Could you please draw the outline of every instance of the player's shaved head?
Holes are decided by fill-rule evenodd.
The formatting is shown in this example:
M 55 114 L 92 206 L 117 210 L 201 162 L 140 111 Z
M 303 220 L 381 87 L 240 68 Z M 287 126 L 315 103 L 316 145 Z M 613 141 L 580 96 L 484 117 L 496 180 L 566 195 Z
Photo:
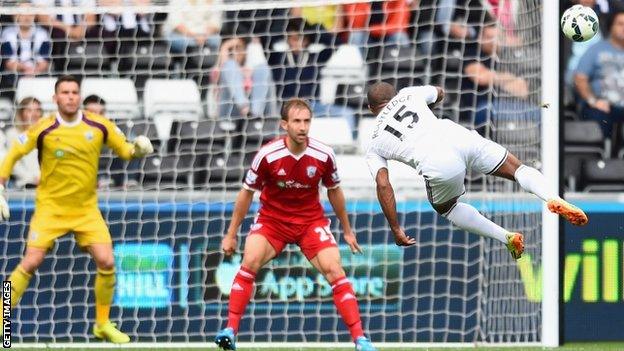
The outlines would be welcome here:
M 377 82 L 370 86 L 368 90 L 367 96 L 369 107 L 371 111 L 375 111 L 379 110 L 382 106 L 386 104 L 397 94 L 396 90 L 394 86 L 388 83 L 384 82 Z

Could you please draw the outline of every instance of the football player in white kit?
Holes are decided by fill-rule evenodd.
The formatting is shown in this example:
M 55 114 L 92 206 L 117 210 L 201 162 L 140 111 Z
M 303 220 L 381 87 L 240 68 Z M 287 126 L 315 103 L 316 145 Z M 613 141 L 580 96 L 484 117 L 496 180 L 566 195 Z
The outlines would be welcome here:
M 518 182 L 521 187 L 546 202 L 550 211 L 561 215 L 575 225 L 585 225 L 589 220 L 583 211 L 563 200 L 549 189 L 544 175 L 536 169 L 523 164 L 502 146 L 449 120 L 436 118 L 430 108 L 444 98 L 444 89 L 433 86 L 421 86 L 404 88 L 397 93 L 395 88 L 388 83 L 378 82 L 369 87 L 368 94 L 369 109 L 376 115 L 376 125 L 366 155 L 368 165 L 377 185 L 377 196 L 398 245 L 407 246 L 415 244 L 415 239 L 406 235 L 398 222 L 394 192 L 388 177 L 387 160 L 396 160 L 411 166 L 424 177 L 428 199 L 437 213 L 450 220 L 455 225 L 470 232 L 496 239 L 505 244 L 514 259 L 520 258 L 524 250 L 523 236 L 519 233 L 509 232 L 485 217 L 469 204 L 457 201 L 465 193 L 464 180 L 467 169 L 497 176 Z

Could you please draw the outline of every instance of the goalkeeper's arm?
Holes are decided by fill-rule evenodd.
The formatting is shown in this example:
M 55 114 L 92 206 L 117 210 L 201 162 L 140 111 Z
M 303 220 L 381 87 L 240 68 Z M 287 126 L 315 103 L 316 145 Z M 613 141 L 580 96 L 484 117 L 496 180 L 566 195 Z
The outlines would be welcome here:
M 0 220 L 8 220 L 10 215 L 8 203 L 4 195 L 5 186 L 12 172 L 14 166 L 17 161 L 25 155 L 24 150 L 27 150 L 20 144 L 16 143 L 11 147 L 9 151 L 6 155 L 0 167 Z

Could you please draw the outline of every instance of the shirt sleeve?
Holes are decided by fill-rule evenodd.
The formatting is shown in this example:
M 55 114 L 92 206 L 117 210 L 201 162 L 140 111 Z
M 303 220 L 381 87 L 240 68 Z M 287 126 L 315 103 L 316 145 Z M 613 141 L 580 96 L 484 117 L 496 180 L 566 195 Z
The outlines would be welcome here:
M 401 90 L 401 93 L 406 93 L 411 95 L 415 95 L 416 97 L 421 98 L 425 100 L 427 104 L 433 103 L 437 100 L 438 96 L 438 92 L 435 86 L 428 85 L 426 86 L 418 86 L 405 88 Z
M 252 162 L 251 166 L 248 170 L 243 181 L 243 187 L 248 190 L 261 191 L 264 185 L 266 179 L 267 169 L 268 165 L 263 154 L 262 156 L 259 151 L 254 158 Z
M 326 170 L 322 178 L 322 184 L 328 189 L 333 189 L 339 187 L 340 183 L 340 177 L 338 171 L 335 155 L 332 151 L 326 162 Z
M 585 52 L 581 57 L 576 68 L 574 73 L 578 73 L 583 74 L 591 78 L 594 74 L 594 65 L 596 58 L 597 53 L 601 51 L 597 46 L 600 45 L 601 42 L 593 45 L 588 49 Z
M 377 174 L 380 169 L 384 168 L 388 168 L 386 159 L 374 152 L 369 150 L 366 155 L 366 161 L 367 163 L 373 179 L 376 179 Z
M 16 139 L 12 143 L 8 152 L 4 158 L 0 167 L 0 177 L 5 178 L 9 178 L 12 172 L 15 163 L 25 155 L 31 152 L 37 145 L 37 141 L 41 128 L 41 124 L 36 124 L 24 133 L 19 134 Z
M 112 149 L 119 157 L 125 160 L 129 160 L 133 158 L 134 152 L 134 145 L 128 142 L 123 132 L 111 121 L 107 119 L 104 119 L 104 124 L 106 128 L 107 132 L 107 136 L 106 145 Z

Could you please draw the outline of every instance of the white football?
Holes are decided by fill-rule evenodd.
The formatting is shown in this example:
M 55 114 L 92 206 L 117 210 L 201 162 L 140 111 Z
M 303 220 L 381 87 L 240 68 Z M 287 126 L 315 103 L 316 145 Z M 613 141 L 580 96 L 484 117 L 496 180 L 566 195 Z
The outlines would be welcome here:
M 580 5 L 574 5 L 565 11 L 561 18 L 561 29 L 565 36 L 572 40 L 579 42 L 583 42 L 591 39 L 597 32 L 599 28 L 599 20 L 594 10 L 588 7 Z

